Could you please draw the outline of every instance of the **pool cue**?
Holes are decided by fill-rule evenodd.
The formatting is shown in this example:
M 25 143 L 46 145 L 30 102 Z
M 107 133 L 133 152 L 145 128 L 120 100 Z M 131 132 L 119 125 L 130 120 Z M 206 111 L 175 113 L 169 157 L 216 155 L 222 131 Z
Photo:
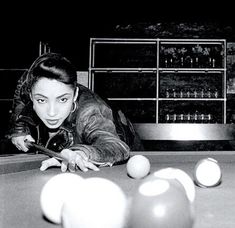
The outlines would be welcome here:
M 49 149 L 37 144 L 33 142 L 31 142 L 27 140 L 26 142 L 27 146 L 31 147 L 29 148 L 34 148 L 38 150 L 39 150 L 39 154 L 41 151 L 41 153 L 49 156 L 50 157 L 54 157 L 59 160 L 63 160 L 67 161 L 67 158 L 66 158 L 59 153 L 57 153 Z

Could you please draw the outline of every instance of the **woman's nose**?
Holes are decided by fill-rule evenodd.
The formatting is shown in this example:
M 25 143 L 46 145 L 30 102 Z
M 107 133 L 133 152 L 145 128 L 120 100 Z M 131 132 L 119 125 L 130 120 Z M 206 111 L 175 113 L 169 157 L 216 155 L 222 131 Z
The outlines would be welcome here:
M 48 108 L 48 115 L 52 117 L 56 115 L 56 109 L 55 105 L 51 104 L 50 104 Z

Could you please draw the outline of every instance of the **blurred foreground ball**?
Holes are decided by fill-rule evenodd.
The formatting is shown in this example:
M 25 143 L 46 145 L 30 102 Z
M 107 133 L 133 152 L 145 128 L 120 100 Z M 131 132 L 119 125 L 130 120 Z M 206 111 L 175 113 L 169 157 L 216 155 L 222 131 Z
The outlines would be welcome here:
M 128 227 L 133 228 L 151 228 L 155 227 L 162 228 L 192 228 L 194 223 L 194 216 L 192 212 L 190 203 L 183 187 L 177 180 L 171 179 L 167 179 L 157 178 L 152 175 L 152 179 L 145 180 L 139 185 L 138 189 L 131 202 L 131 205 L 128 223 Z
M 65 201 L 69 198 L 73 196 L 76 197 L 82 187 L 84 180 L 81 176 L 75 174 L 69 173 L 61 173 L 54 176 L 46 182 L 42 189 L 40 197 L 40 203 L 43 214 L 48 220 L 54 223 L 59 224 L 61 223 L 61 213 L 62 207 Z
M 219 164 L 218 161 L 212 158 L 206 158 L 199 160 L 196 164 L 194 170 L 194 180 L 197 185 L 201 187 L 214 187 L 220 184 L 222 180 L 222 172 Z
M 196 193 L 195 186 L 193 180 L 184 170 L 177 168 L 167 167 L 169 168 L 164 168 L 157 171 L 152 174 L 156 177 L 157 177 L 169 179 L 175 179 L 179 181 L 183 186 L 186 192 L 188 198 L 191 203 L 192 203 L 195 201 L 195 197 Z
M 62 223 L 64 228 L 123 228 L 126 220 L 126 216 L 127 200 L 126 196 L 121 188 L 115 183 L 109 180 L 104 178 L 93 177 L 91 178 L 85 179 L 85 184 L 82 189 L 76 197 L 72 198 L 65 202 L 62 211 Z

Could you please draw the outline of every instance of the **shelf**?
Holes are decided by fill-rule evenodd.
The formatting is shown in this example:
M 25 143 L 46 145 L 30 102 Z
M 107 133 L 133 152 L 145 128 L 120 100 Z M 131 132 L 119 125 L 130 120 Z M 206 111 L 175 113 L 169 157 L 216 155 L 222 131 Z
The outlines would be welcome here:
M 92 72 L 110 72 L 108 73 L 117 72 L 155 72 L 160 71 L 164 73 L 165 72 L 170 72 L 174 73 L 179 72 L 177 73 L 192 72 L 197 72 L 202 73 L 200 72 L 211 73 L 216 73 L 225 71 L 227 69 L 221 68 L 134 68 L 136 67 L 130 68 L 111 68 L 113 67 L 107 68 L 94 68 L 96 67 L 88 69 Z
M 205 125 L 212 125 L 216 123 L 222 124 L 226 124 L 227 120 L 226 106 L 227 100 L 226 88 L 227 84 L 226 79 L 226 39 L 145 39 L 111 38 L 91 38 L 90 43 L 89 74 L 89 88 L 104 98 L 109 100 L 110 104 L 123 110 L 134 124 L 164 124 L 168 121 L 167 116 L 191 115 L 189 123 L 184 117 L 184 124 L 191 124 L 190 122 L 197 122 L 199 117 L 203 123 L 208 115 L 209 121 Z M 177 119 L 172 121 L 171 125 L 178 124 Z
M 108 73 L 123 72 L 157 72 L 157 68 L 90 68 L 89 70 L 92 72 L 104 72 Z
M 159 68 L 159 71 L 163 73 L 166 72 L 179 73 L 187 73 L 185 72 L 189 73 L 191 72 L 198 73 L 196 72 L 201 73 L 201 72 L 208 73 L 214 73 L 223 72 L 227 69 L 221 68 Z
M 235 134 L 235 124 L 134 124 L 134 129 L 139 133 L 141 140 L 174 140 L 179 141 L 181 140 L 196 141 L 225 140 L 234 140 Z

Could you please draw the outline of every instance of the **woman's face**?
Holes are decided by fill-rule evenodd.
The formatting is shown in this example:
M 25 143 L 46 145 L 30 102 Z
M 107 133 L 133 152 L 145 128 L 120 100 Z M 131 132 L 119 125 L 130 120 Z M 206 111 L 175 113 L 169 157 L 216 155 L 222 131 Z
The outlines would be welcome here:
M 73 102 L 77 97 L 77 93 L 75 94 L 73 89 L 70 86 L 56 80 L 51 80 L 46 78 L 42 78 L 37 81 L 32 89 L 31 94 L 31 98 L 33 103 L 33 107 L 38 116 L 47 127 L 51 129 L 55 129 L 61 126 L 64 121 L 68 116 L 73 108 Z

